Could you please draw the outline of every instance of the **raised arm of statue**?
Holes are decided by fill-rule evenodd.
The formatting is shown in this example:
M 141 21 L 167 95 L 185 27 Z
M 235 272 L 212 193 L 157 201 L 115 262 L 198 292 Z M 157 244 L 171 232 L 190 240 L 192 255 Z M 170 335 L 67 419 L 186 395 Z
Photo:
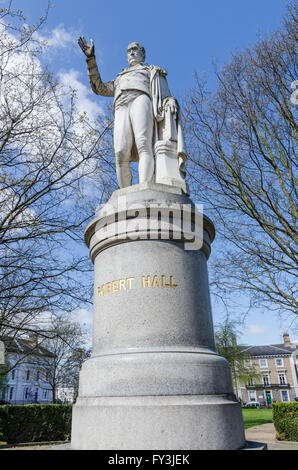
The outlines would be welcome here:
M 78 42 L 81 49 L 86 56 L 87 67 L 89 80 L 93 92 L 99 95 L 106 96 L 114 96 L 114 81 L 102 82 L 98 69 L 95 56 L 95 49 L 93 40 L 91 38 L 91 44 L 89 45 L 84 37 L 79 37 Z
M 78 42 L 79 45 L 84 54 L 89 58 L 94 56 L 94 50 L 95 52 L 94 43 L 92 39 L 91 40 L 91 44 L 89 45 L 86 40 L 85 37 L 79 37 Z

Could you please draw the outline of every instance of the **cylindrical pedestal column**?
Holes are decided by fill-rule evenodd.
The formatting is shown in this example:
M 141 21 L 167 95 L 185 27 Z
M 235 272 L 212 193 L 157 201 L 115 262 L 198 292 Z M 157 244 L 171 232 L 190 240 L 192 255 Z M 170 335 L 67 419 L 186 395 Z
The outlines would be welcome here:
M 164 185 L 144 183 L 115 192 L 109 202 L 86 229 L 85 238 L 90 250 L 95 272 L 94 295 L 94 320 L 92 356 L 84 364 L 80 374 L 79 397 L 73 409 L 72 449 L 240 449 L 245 443 L 241 409 L 234 396 L 230 371 L 226 360 L 219 356 L 215 349 L 207 270 L 207 260 L 214 235 L 213 223 L 206 217 L 195 213 L 193 202 L 180 190 Z

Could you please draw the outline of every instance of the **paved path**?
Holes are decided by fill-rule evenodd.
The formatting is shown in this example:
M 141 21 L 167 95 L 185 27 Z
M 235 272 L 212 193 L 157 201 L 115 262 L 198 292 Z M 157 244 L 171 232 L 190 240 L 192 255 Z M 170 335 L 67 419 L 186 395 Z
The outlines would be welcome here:
M 298 450 L 298 442 L 280 441 L 276 440 L 275 436 L 276 432 L 273 423 L 266 423 L 266 424 L 255 426 L 245 430 L 246 440 L 251 441 L 262 442 L 267 444 L 268 450 Z
M 253 427 L 245 430 L 246 441 L 251 441 L 263 443 L 267 443 L 268 450 L 298 450 L 298 442 L 278 441 L 275 438 L 275 429 L 273 423 L 267 423 L 262 425 Z M 0 450 L 69 450 L 70 446 L 69 444 L 60 444 L 60 446 L 56 443 L 54 444 L 38 445 L 38 444 L 26 446 L 22 447 L 23 446 L 12 447 L 1 449 Z

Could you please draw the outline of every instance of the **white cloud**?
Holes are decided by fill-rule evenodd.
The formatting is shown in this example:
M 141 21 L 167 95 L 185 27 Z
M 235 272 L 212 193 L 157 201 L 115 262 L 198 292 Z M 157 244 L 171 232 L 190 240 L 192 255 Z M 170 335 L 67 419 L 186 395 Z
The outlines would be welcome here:
M 258 335 L 267 332 L 268 328 L 267 326 L 254 324 L 249 326 L 249 333 Z
M 15 207 L 17 203 L 18 195 L 13 191 L 9 188 L 3 188 L 0 192 L 0 220 L 2 220 L 7 214 L 11 213 Z M 25 208 L 14 218 L 13 227 L 15 228 L 10 229 L 10 236 L 15 235 L 23 231 L 25 224 L 30 224 L 34 223 L 35 213 L 31 208 Z M 5 181 L 3 177 L 3 181 Z
M 64 28 L 63 24 L 61 24 L 49 32 L 45 34 L 41 34 L 39 31 L 34 34 L 35 39 L 37 39 L 46 43 L 46 47 L 53 51 L 53 49 L 58 50 L 69 48 L 70 45 L 76 43 L 76 33 L 73 31 L 69 31 Z
M 82 328 L 87 334 L 88 335 L 86 339 L 86 346 L 90 348 L 92 347 L 92 336 L 93 316 L 93 312 L 88 310 L 84 308 L 79 308 L 72 312 L 72 317 L 73 321 L 79 323 Z
M 85 173 L 90 176 L 97 167 L 97 158 L 89 158 L 82 164 L 82 155 L 88 155 L 96 143 L 98 138 L 97 130 L 100 125 L 97 121 L 98 115 L 105 115 L 100 100 L 91 90 L 90 86 L 85 85 L 81 80 L 82 73 L 74 69 L 60 71 L 57 75 L 60 82 L 56 89 L 54 97 L 51 86 L 47 86 L 41 78 L 43 74 L 43 55 L 37 56 L 30 54 L 30 45 L 20 46 L 15 36 L 9 33 L 4 24 L 0 26 L 1 43 L 0 41 L 1 69 L 0 92 L 0 113 L 1 131 L 3 135 L 9 131 L 12 117 L 16 120 L 15 130 L 17 137 L 13 140 L 13 145 L 20 150 L 19 161 L 28 164 L 27 171 L 29 175 L 33 171 L 32 163 L 41 161 L 41 157 L 46 158 L 60 146 L 63 117 L 67 117 L 70 110 L 70 88 L 76 91 L 75 109 L 72 114 L 72 148 L 70 165 L 79 163 L 76 172 L 81 175 Z M 60 25 L 47 35 L 48 44 L 55 50 L 61 45 L 63 54 L 69 53 L 66 47 L 72 42 L 79 49 L 73 35 Z M 11 211 L 19 195 L 3 190 L 0 197 L 0 219 L 3 214 Z M 34 218 L 34 212 L 24 211 L 22 217 L 29 222 Z M 55 163 L 54 158 L 50 171 L 59 173 L 60 169 Z M 9 59 L 4 60 L 9 49 Z M 49 74 L 46 78 L 55 79 Z M 85 81 L 87 73 L 85 69 L 84 74 Z M 21 177 L 15 173 L 14 178 Z M 24 116 L 18 121 L 18 116 Z M 35 133 L 29 130 L 35 128 Z M 85 191 L 90 188 L 84 187 Z
M 77 95 L 77 107 L 80 114 L 86 113 L 87 117 L 92 121 L 95 121 L 97 116 L 104 113 L 103 108 L 97 103 L 90 98 L 92 95 L 90 88 L 83 84 L 79 79 L 81 73 L 76 70 L 72 69 L 65 72 L 59 72 L 58 75 L 59 80 L 63 87 L 67 90 L 70 88 L 75 90 Z
M 85 308 L 80 308 L 73 311 L 72 316 L 73 320 L 79 323 L 82 327 L 87 328 L 91 328 L 93 323 L 93 313 Z
M 47 43 L 49 47 L 57 47 L 61 48 L 62 47 L 64 48 L 69 46 L 69 44 L 73 43 L 75 40 L 74 34 L 66 30 L 63 26 L 64 25 L 58 25 L 56 28 L 51 31 L 51 33 L 48 38 L 46 38 Z
M 99 98 L 95 97 L 90 87 L 83 84 L 80 79 L 81 72 L 74 69 L 59 71 L 57 75 L 61 84 L 66 90 L 68 92 L 70 88 L 76 90 L 77 98 L 77 108 L 80 114 L 86 114 L 93 125 L 97 116 L 104 113 L 103 108 L 98 104 Z M 45 50 L 47 59 L 51 59 L 51 56 L 55 56 L 63 54 L 63 58 L 65 59 L 66 48 L 69 52 L 71 48 L 71 54 L 76 53 L 81 53 L 77 44 L 78 32 L 74 30 L 69 30 L 65 29 L 64 25 L 62 23 L 49 32 L 42 34 L 39 32 L 35 33 L 35 38 L 46 43 Z

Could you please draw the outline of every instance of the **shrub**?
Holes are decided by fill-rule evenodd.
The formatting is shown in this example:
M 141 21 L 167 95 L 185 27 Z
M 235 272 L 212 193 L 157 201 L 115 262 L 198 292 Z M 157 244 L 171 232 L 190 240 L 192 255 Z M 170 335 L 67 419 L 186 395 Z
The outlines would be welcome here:
M 275 428 L 277 432 L 277 439 L 281 440 L 294 441 L 298 441 L 298 402 L 293 402 L 289 403 L 273 403 L 273 420 Z
M 71 421 L 72 405 L 44 405 L 34 404 L 32 405 L 6 405 L 0 406 L 0 435 L 2 435 L 2 439 L 8 443 L 32 442 L 69 440 L 71 431 Z

